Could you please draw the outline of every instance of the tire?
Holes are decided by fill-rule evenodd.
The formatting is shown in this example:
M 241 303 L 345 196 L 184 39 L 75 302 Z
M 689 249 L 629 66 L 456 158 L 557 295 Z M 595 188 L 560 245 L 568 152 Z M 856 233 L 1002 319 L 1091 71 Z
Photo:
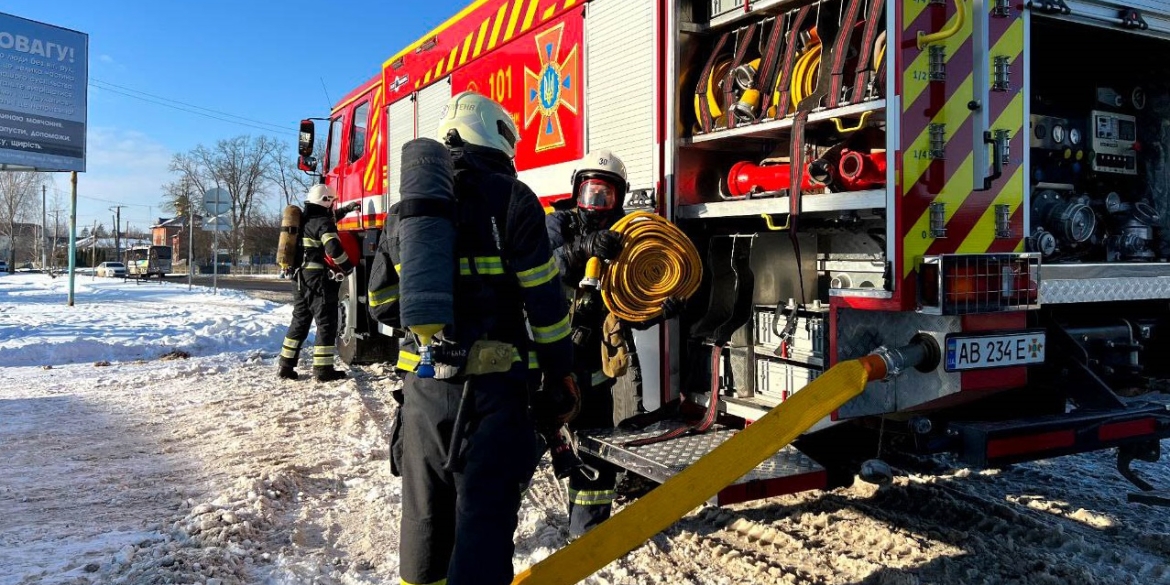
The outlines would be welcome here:
M 349 289 L 347 282 L 343 282 L 338 298 L 338 335 L 335 341 L 336 353 L 346 365 L 363 365 L 384 362 L 389 362 L 397 359 L 397 341 L 381 334 L 374 330 L 369 333 L 363 338 L 357 336 L 354 331 L 346 331 L 346 320 L 349 307 Z M 359 320 L 369 321 L 369 317 L 359 313 Z M 364 306 L 359 305 L 358 309 L 364 312 Z

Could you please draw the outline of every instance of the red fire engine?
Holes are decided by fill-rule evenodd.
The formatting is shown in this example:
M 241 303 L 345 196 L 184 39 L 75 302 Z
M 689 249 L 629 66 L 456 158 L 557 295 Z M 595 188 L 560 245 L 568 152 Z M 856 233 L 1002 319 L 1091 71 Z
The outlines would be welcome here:
M 478 0 L 384 62 L 381 74 L 351 92 L 332 109 L 321 174 L 347 201 L 361 201 L 362 209 L 339 223 L 350 258 L 364 259 L 343 291 L 339 351 L 351 363 L 388 358 L 394 346 L 367 315 L 365 278 L 386 209 L 399 199 L 396 165 L 405 141 L 434 136 L 444 104 L 453 93 L 475 89 L 511 110 L 523 134 L 515 161 L 520 175 L 550 209 L 569 194 L 571 170 L 588 149 L 615 151 L 629 168 L 630 208 L 652 209 L 681 226 L 704 255 L 704 286 L 683 317 L 637 335 L 646 406 L 682 401 L 719 413 L 717 424 L 699 424 L 676 440 L 630 447 L 629 442 L 681 424 L 667 419 L 639 432 L 612 431 L 582 435 L 582 448 L 656 481 L 664 480 L 801 389 L 832 366 L 886 347 L 915 346 L 917 367 L 874 382 L 752 473 L 718 494 L 721 503 L 848 483 L 876 452 L 952 452 L 971 464 L 988 466 L 1116 447 L 1120 472 L 1143 489 L 1149 487 L 1129 469 L 1131 460 L 1157 461 L 1161 439 L 1170 435 L 1170 410 L 1156 399 L 1170 375 L 1170 314 L 1170 5 L 1150 0 L 900 0 Z M 302 164 L 312 169 L 313 123 L 302 124 Z

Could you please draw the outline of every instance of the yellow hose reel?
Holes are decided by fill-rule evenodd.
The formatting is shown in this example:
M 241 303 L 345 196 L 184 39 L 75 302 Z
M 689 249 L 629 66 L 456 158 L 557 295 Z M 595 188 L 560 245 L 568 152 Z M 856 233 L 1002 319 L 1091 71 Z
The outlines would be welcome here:
M 663 303 L 669 298 L 689 299 L 699 289 L 702 275 L 701 258 L 693 243 L 678 227 L 657 214 L 641 211 L 624 216 L 610 228 L 622 235 L 623 247 L 619 257 L 602 270 L 599 260 L 591 259 L 591 267 L 595 275 L 601 273 L 601 296 L 608 310 L 620 319 L 629 322 L 644 322 L 662 315 Z
M 761 59 L 757 58 L 731 71 L 731 59 L 726 59 L 716 64 L 708 78 L 705 98 L 712 117 L 718 123 L 724 120 L 725 113 L 729 111 L 741 118 L 754 119 L 761 117 L 759 111 L 762 95 L 761 88 L 754 87 L 755 75 L 759 68 Z M 783 117 L 788 112 L 780 113 L 775 112 L 775 104 L 779 103 L 782 89 L 788 89 L 791 97 L 791 107 L 795 108 L 802 100 L 815 91 L 818 79 L 822 46 L 819 36 L 815 28 L 809 30 L 804 50 L 796 59 L 788 88 L 779 88 L 779 75 L 773 90 L 772 105 L 766 113 L 767 118 Z M 736 102 L 729 105 L 723 103 L 723 85 L 729 78 L 736 86 Z M 696 94 L 694 104 L 696 118 L 702 118 L 700 103 L 701 96 Z

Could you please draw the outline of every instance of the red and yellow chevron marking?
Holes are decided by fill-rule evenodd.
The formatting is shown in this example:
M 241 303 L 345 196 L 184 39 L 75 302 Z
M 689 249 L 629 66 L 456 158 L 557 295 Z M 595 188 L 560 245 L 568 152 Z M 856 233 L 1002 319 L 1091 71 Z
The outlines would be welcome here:
M 384 86 L 379 84 L 371 104 L 372 113 L 367 132 L 368 136 L 366 152 L 371 154 L 367 157 L 367 162 L 363 178 L 364 191 L 368 193 L 385 192 L 380 189 L 384 181 L 384 172 L 380 176 L 377 170 L 386 168 L 381 151 L 378 147 L 382 132 L 382 114 L 384 107 Z
M 391 76 L 390 66 L 401 59 L 413 80 L 412 89 L 416 90 L 442 78 L 453 70 L 522 35 L 542 23 L 553 19 L 574 6 L 584 4 L 586 0 L 476 0 L 472 4 L 414 43 L 384 62 L 384 76 Z M 431 39 L 437 39 L 436 45 L 419 55 L 413 53 Z M 389 95 L 390 101 L 396 101 L 397 95 Z
M 1021 87 L 1025 65 L 1023 51 L 1023 19 L 1014 7 L 1010 16 L 969 15 L 955 35 L 934 43 L 945 47 L 945 81 L 929 80 L 929 47 L 919 50 L 916 41 L 918 32 L 936 32 L 953 24 L 956 16 L 955 6 L 920 2 L 904 2 L 902 17 L 902 100 L 901 141 L 903 147 L 900 179 L 901 197 L 897 220 L 902 237 L 901 272 L 907 293 L 913 291 L 911 276 L 920 257 L 933 254 L 1023 251 L 1022 205 L 1026 186 L 1021 154 L 1028 144 L 1024 141 L 1024 98 Z M 987 18 L 991 52 L 979 57 L 987 59 L 990 72 L 995 55 L 1009 57 L 1011 88 L 1006 91 L 992 90 L 987 105 L 992 130 L 1008 130 L 1010 158 L 1003 175 L 988 191 L 973 191 L 973 115 L 968 106 L 973 97 L 972 18 Z M 946 238 L 932 238 L 930 227 L 930 204 L 945 203 Z M 1011 236 L 1005 239 L 995 238 L 996 205 L 1008 205 L 1011 212 Z M 931 159 L 931 124 L 945 124 L 945 159 Z

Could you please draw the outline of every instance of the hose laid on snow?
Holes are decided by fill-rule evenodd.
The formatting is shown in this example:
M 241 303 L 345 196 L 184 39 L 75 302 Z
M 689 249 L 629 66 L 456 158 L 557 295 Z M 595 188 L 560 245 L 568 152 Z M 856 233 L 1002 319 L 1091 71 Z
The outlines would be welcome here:
M 701 259 L 695 246 L 680 229 L 660 216 L 640 210 L 625 216 L 609 228 L 622 235 L 623 247 L 619 257 L 605 269 L 601 290 L 603 300 L 608 310 L 622 320 L 629 322 L 644 322 L 661 315 L 663 302 L 672 297 L 686 300 L 698 290 L 701 280 Z

